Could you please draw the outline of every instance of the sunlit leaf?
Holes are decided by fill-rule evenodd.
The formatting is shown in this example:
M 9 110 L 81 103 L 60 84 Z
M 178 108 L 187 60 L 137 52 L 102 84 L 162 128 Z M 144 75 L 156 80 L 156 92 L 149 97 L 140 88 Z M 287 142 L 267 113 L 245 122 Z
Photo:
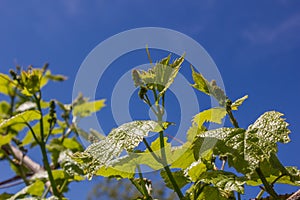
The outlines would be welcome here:
M 24 111 L 33 109 L 37 107 L 36 104 L 36 103 L 28 101 L 28 102 L 23 103 L 17 107 L 16 111 L 19 112 L 24 112 Z
M 151 120 L 145 121 L 135 121 L 123 124 L 117 128 L 113 129 L 105 139 L 98 142 L 90 145 L 84 152 L 78 152 L 72 155 L 72 159 L 79 163 L 84 170 L 90 179 L 94 173 L 102 166 L 109 166 L 114 159 L 119 157 L 119 156 L 123 150 L 132 151 L 143 139 L 151 131 L 160 131 L 164 129 L 159 122 L 151 121 Z
M 238 108 L 241 104 L 242 106 L 242 104 L 248 97 L 248 95 L 246 95 L 238 99 L 234 102 L 231 104 L 231 109 L 234 110 L 238 110 Z
M 230 172 L 226 172 L 221 170 L 216 170 L 218 171 L 208 171 L 204 172 L 200 175 L 199 180 L 205 182 L 203 183 L 211 184 L 220 189 L 227 191 L 236 191 L 240 193 L 244 193 L 244 189 L 243 185 L 245 184 L 245 181 L 241 181 L 236 175 Z
M 219 103 L 220 106 L 224 107 L 225 105 L 226 97 L 225 93 L 221 88 L 217 86 L 216 82 L 213 80 L 210 82 L 204 78 L 205 77 L 201 74 L 196 72 L 192 66 L 192 75 L 194 82 L 194 83 L 192 86 L 196 89 L 208 95 L 210 95 L 214 97 Z
M 200 127 L 205 123 L 203 122 L 212 122 L 220 124 L 222 123 L 222 119 L 226 116 L 226 112 L 227 113 L 225 108 L 217 107 L 218 108 L 213 108 L 206 110 L 203 111 L 194 116 L 193 121 L 194 122 Z
M 0 104 L 0 120 L 3 119 L 7 118 L 9 117 L 9 113 L 10 105 L 9 106 L 8 102 L 4 101 L 1 101 Z
M 0 134 L 0 147 L 5 144 L 10 143 L 11 139 L 15 136 L 13 134 L 9 134 L 5 135 Z
M 44 190 L 44 183 L 42 181 L 38 180 L 36 181 L 32 184 L 28 186 L 27 186 L 20 191 L 16 193 L 16 194 L 9 198 L 9 200 L 13 200 L 18 199 L 24 195 L 28 194 L 33 196 L 37 196 L 39 197 L 43 194 Z
M 37 111 L 33 110 L 30 110 L 23 112 L 12 117 L 6 120 L 4 120 L 1 122 L 0 123 L 0 128 L 4 128 L 9 126 L 13 126 L 15 124 L 24 123 L 28 123 L 32 121 L 36 120 L 40 118 L 40 113 Z
M 141 90 L 144 90 L 144 94 L 147 90 L 151 90 L 154 89 L 158 91 L 160 96 L 162 96 L 174 81 L 174 80 L 178 73 L 184 60 L 184 56 L 182 56 L 174 61 L 173 63 L 170 63 L 170 59 L 171 55 L 168 56 L 157 63 L 151 68 L 147 71 L 139 70 L 133 70 L 132 75 L 134 82 L 135 86 L 137 87 L 141 87 Z
M 4 94 L 5 95 L 12 95 L 16 92 L 14 92 L 14 88 L 18 86 L 17 85 L 13 80 L 12 81 L 8 75 L 0 73 L 0 93 Z
M 197 154 L 201 145 L 205 138 L 214 138 L 218 140 L 214 147 L 214 153 L 218 155 L 227 155 L 229 164 L 235 167 L 237 171 L 247 174 L 255 169 L 259 166 L 259 163 L 269 159 L 273 153 L 277 153 L 277 142 L 285 143 L 290 141 L 288 135 L 290 132 L 287 128 L 288 124 L 281 118 L 282 114 L 278 112 L 273 111 L 265 113 L 256 120 L 254 124 L 250 125 L 247 130 L 236 128 L 222 128 L 214 130 L 211 130 L 199 135 L 197 139 L 194 143 L 194 153 Z
M 73 109 L 73 114 L 74 116 L 83 117 L 81 118 L 89 116 L 93 113 L 98 111 L 105 106 L 105 100 L 99 100 L 95 101 L 89 102 L 84 102 L 81 104 L 76 104 Z

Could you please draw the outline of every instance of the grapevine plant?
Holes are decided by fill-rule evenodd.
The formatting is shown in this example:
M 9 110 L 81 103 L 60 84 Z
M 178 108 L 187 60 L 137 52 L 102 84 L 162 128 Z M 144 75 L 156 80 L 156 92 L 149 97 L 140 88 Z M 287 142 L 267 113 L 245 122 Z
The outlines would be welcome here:
M 277 143 L 288 143 L 290 131 L 282 113 L 274 111 L 265 112 L 254 122 L 246 128 L 240 127 L 234 114 L 246 99 L 247 95 L 232 101 L 218 85 L 214 80 L 209 81 L 191 66 L 193 83 L 190 85 L 198 91 L 215 98 L 219 106 L 204 110 L 191 117 L 192 123 L 186 134 L 186 140 L 180 146 L 173 146 L 167 133 L 168 127 L 174 124 L 163 120 L 167 91 L 175 79 L 184 61 L 184 55 L 172 61 L 171 55 L 153 64 L 148 49 L 147 51 L 151 66 L 147 71 L 136 69 L 132 71 L 133 84 L 139 90 L 137 98 L 147 104 L 156 117 L 156 120 L 139 120 L 126 123 L 112 129 L 110 133 L 104 136 L 95 130 L 84 130 L 79 127 L 78 122 L 81 118 L 87 117 L 105 107 L 104 100 L 90 101 L 81 95 L 70 104 L 65 104 L 57 100 L 44 101 L 42 94 L 42 88 L 50 81 L 62 81 L 66 78 L 61 75 L 53 75 L 48 68 L 48 64 L 41 68 L 34 68 L 11 70 L 10 75 L 0 74 L 0 92 L 7 96 L 7 101 L 0 101 L 0 158 L 9 162 L 16 175 L 11 179 L 0 182 L 0 187 L 21 180 L 26 186 L 16 194 L 2 193 L 0 199 L 7 199 L 65 199 L 64 195 L 68 190 L 68 185 L 74 181 L 90 180 L 94 176 L 100 176 L 121 179 L 129 179 L 141 194 L 134 199 L 155 199 L 152 191 L 155 187 L 142 171 L 141 167 L 145 165 L 154 170 L 160 170 L 160 174 L 167 187 L 174 191 L 179 199 L 191 200 L 240 199 L 245 190 L 246 185 L 259 187 L 261 191 L 257 194 L 256 199 L 262 199 L 263 194 L 267 193 L 271 199 L 286 199 L 290 195 L 280 195 L 274 190 L 274 185 L 278 183 L 300 186 L 300 172 L 296 167 L 284 166 L 277 157 L 278 148 Z M 27 154 L 28 149 L 39 147 L 43 159 L 41 163 L 33 161 Z M 214 129 L 208 129 L 207 122 L 221 124 L 227 116 L 233 126 Z M 80 141 L 79 136 L 92 141 L 91 145 L 84 149 Z M 150 132 L 157 133 L 155 141 L 150 141 L 147 137 Z M 223 161 L 217 163 L 217 158 Z

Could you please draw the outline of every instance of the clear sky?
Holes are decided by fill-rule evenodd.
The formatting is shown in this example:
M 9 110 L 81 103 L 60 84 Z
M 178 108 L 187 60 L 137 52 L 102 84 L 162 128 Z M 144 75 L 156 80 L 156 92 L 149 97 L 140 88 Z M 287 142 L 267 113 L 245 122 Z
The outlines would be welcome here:
M 46 62 L 50 62 L 50 69 L 55 73 L 61 73 L 69 77 L 68 82 L 52 84 L 46 87 L 46 98 L 54 97 L 65 102 L 70 102 L 72 98 L 72 90 L 76 74 L 81 64 L 90 51 L 100 43 L 109 37 L 126 30 L 142 27 L 160 27 L 172 29 L 183 33 L 200 43 L 210 55 L 216 64 L 220 72 L 226 88 L 227 95 L 234 100 L 248 93 L 249 98 L 236 114 L 241 127 L 246 127 L 265 111 L 277 110 L 285 114 L 285 117 L 290 124 L 291 136 L 292 141 L 286 145 L 279 145 L 279 156 L 285 165 L 300 167 L 299 151 L 300 137 L 299 113 L 300 59 L 300 1 L 292 0 L 215 1 L 217 0 L 203 1 L 190 0 L 184 1 L 174 0 L 170 1 L 120 0 L 107 0 L 89 1 L 71 0 L 49 1 L 28 1 L 0 0 L 0 72 L 5 73 L 17 64 L 24 66 L 31 64 L 35 66 L 41 66 Z M 72 199 L 83 199 L 93 183 L 82 183 L 73 185 L 68 196 Z M 1 165 L 0 179 L 8 176 L 8 170 Z M 291 192 L 297 188 L 283 188 L 282 192 Z M 155 61 L 165 55 L 158 52 L 155 56 Z M 110 98 L 105 96 L 107 91 L 99 95 L 99 98 Z M 146 55 L 136 53 L 145 57 L 140 58 L 143 62 L 147 61 Z M 109 124 L 106 131 L 112 128 Z M 124 64 L 128 64 L 125 57 Z M 109 109 L 102 112 L 109 113 Z

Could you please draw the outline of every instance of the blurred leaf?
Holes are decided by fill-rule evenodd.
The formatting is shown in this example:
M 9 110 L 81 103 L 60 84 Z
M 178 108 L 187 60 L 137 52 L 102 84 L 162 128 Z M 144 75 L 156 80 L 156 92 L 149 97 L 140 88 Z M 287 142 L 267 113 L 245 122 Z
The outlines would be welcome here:
M 23 103 L 17 107 L 16 111 L 19 112 L 23 112 L 27 110 L 31 110 L 35 108 L 36 108 L 36 103 L 28 101 L 28 102 Z
M 14 82 L 16 81 L 11 80 L 9 76 L 5 74 L 0 73 L 0 93 L 1 93 L 5 95 L 11 95 L 11 96 L 15 94 L 14 89 L 18 85 Z
M 38 180 L 37 179 L 34 183 L 28 186 L 27 186 L 20 191 L 18 192 L 14 195 L 9 198 L 9 200 L 21 199 L 20 198 L 20 197 L 24 197 L 23 196 L 28 194 L 34 196 L 41 196 L 43 194 L 44 190 L 44 183 L 42 181 Z
M 80 104 L 76 104 L 73 109 L 73 115 L 76 116 L 83 118 L 89 116 L 93 113 L 98 111 L 105 106 L 105 100 L 97 100 L 99 101 L 85 102 L 84 102 Z
M 6 144 L 10 143 L 11 139 L 15 136 L 13 134 L 9 134 L 5 135 L 0 134 L 0 147 L 5 144 Z
M 3 119 L 8 118 L 9 116 L 10 104 L 9 106 L 8 102 L 4 101 L 1 101 L 0 104 L 0 120 Z
M 73 152 L 78 151 L 82 151 L 83 149 L 82 145 L 79 143 L 75 137 L 71 137 L 73 138 L 64 138 L 62 145 L 67 149 L 69 149 L 73 151 Z
M 5 192 L 1 194 L 0 195 L 0 200 L 4 200 L 8 199 L 12 196 L 14 195 L 12 194 L 10 194 Z
M 234 102 L 231 104 L 231 109 L 234 110 L 238 110 L 238 108 L 241 104 L 242 106 L 242 104 L 248 97 L 248 95 L 247 95 L 243 96 L 243 97 L 238 99 Z
M 67 80 L 67 77 L 59 74 L 57 75 L 51 74 L 51 71 L 49 70 L 48 69 L 44 76 L 45 78 L 53 81 L 63 81 Z

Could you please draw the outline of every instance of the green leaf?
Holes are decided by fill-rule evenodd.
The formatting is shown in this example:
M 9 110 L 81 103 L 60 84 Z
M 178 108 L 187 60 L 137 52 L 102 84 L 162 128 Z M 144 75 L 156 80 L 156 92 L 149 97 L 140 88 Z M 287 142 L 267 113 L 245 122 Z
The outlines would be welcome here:
M 193 142 L 195 137 L 200 134 L 208 130 L 203 126 L 199 126 L 202 128 L 199 128 L 194 122 L 191 127 L 188 129 L 187 134 L 187 140 L 189 143 Z
M 238 99 L 234 102 L 231 104 L 231 109 L 234 110 L 238 110 L 238 108 L 241 104 L 242 106 L 242 104 L 248 97 L 248 95 L 246 95 Z
M 82 145 L 79 143 L 75 137 L 71 137 L 73 138 L 66 138 L 64 139 L 62 144 L 65 148 L 70 150 L 74 152 L 77 151 L 82 151 L 83 149 Z
M 132 155 L 130 156 L 125 156 L 115 160 L 111 166 L 102 166 L 96 173 L 96 175 L 101 176 L 108 177 L 123 178 L 127 178 L 129 179 L 134 177 L 136 167 L 137 163 L 136 164 L 134 157 L 135 159 L 136 155 Z
M 290 132 L 287 128 L 288 124 L 281 118 L 282 114 L 278 112 L 273 111 L 265 113 L 256 120 L 254 124 L 250 125 L 247 130 L 236 128 L 222 128 L 205 132 L 205 133 L 199 135 L 197 139 L 194 143 L 194 151 L 196 155 L 199 148 L 203 142 L 205 138 L 213 138 L 218 140 L 215 145 L 214 152 L 217 155 L 227 155 L 229 164 L 235 167 L 237 171 L 246 174 L 255 170 L 262 161 L 270 159 L 272 153 L 277 153 L 277 142 L 285 143 L 290 141 L 288 135 Z
M 1 101 L 0 104 L 0 120 L 3 119 L 7 118 L 9 117 L 9 113 L 10 105 L 9 106 L 8 102 L 4 101 Z
M 72 159 L 79 163 L 86 174 L 87 174 L 90 179 L 94 173 L 102 166 L 109 166 L 113 160 L 119 156 L 123 150 L 132 151 L 143 139 L 151 131 L 160 131 L 164 129 L 160 124 L 154 121 L 148 120 L 143 121 L 135 121 L 123 124 L 117 128 L 113 129 L 105 139 L 98 142 L 90 145 L 84 152 L 78 152 L 72 155 Z
M 9 134 L 5 135 L 0 134 L 0 147 L 5 144 L 6 144 L 10 143 L 11 139 L 15 136 L 13 134 Z
M 27 191 L 27 193 L 33 196 L 41 196 L 43 194 L 44 190 L 44 183 L 41 181 L 38 180 L 30 186 Z
M 89 116 L 93 113 L 98 111 L 105 106 L 105 100 L 99 100 L 95 101 L 89 102 L 86 101 L 79 104 L 74 105 L 73 111 L 73 115 L 76 116 L 83 118 Z
M 9 76 L 5 74 L 0 73 L 0 93 L 5 94 L 3 95 L 8 95 L 13 96 L 15 93 L 14 88 L 17 87 L 17 83 L 16 85 L 15 81 L 11 80 Z
M 41 87 L 41 82 L 43 75 L 43 70 L 41 69 L 35 68 L 31 68 L 26 71 L 22 71 L 21 74 L 21 79 L 23 84 L 22 93 L 23 94 L 27 96 L 31 96 L 40 91 Z
M 230 172 L 220 171 L 222 170 L 218 170 L 216 171 L 209 171 L 203 172 L 200 176 L 198 180 L 208 184 L 212 184 L 216 187 L 223 190 L 228 192 L 235 191 L 236 191 L 243 194 L 244 193 L 244 189 L 243 185 L 245 184 L 245 181 L 241 181 L 236 175 Z
M 227 113 L 225 108 L 217 107 L 218 108 L 213 108 L 206 110 L 203 111 L 194 116 L 193 121 L 195 123 L 200 127 L 205 123 L 203 122 L 212 122 L 220 124 L 222 123 L 222 119 L 226 116 L 226 112 Z
M 186 191 L 186 199 L 201 200 L 222 200 L 235 199 L 233 194 L 232 192 L 228 193 L 218 189 L 219 188 L 214 187 L 202 182 L 199 181 L 195 183 Z
M 194 82 L 194 83 L 192 86 L 196 89 L 208 95 L 210 95 L 214 97 L 219 103 L 220 106 L 223 107 L 225 106 L 226 97 L 225 93 L 221 88 L 217 86 L 215 81 L 213 80 L 210 82 L 204 78 L 202 74 L 196 72 L 192 66 L 192 75 Z
M 23 123 L 28 123 L 32 121 L 37 120 L 40 118 L 40 113 L 37 111 L 33 110 L 29 110 L 24 112 L 23 112 L 12 117 L 6 120 L 1 121 L 0 124 L 0 128 L 4 128 L 10 126 L 12 126 L 16 124 Z
M 185 177 L 183 171 L 181 170 L 177 171 L 172 172 L 172 174 L 176 182 L 180 189 L 181 188 L 183 187 L 190 182 L 188 178 Z M 164 170 L 161 170 L 160 175 L 161 173 L 161 177 L 164 179 L 164 183 L 165 182 L 167 187 L 171 189 L 175 189 L 173 187 L 173 185 L 170 180 L 167 174 Z
M 300 172 L 297 168 L 293 167 L 284 167 L 279 160 L 275 154 L 271 154 L 270 160 L 266 160 L 261 163 L 260 164 L 260 168 L 266 179 L 269 183 L 271 183 L 276 180 L 276 183 L 288 184 L 290 185 L 299 186 L 300 184 Z M 253 173 L 247 180 L 247 184 L 253 186 L 257 186 L 262 184 L 262 183 L 259 177 L 256 173 Z
M 185 171 L 185 175 L 190 178 L 193 182 L 197 181 L 202 173 L 206 172 L 207 170 L 206 164 L 201 161 L 201 159 L 199 159 L 199 160 L 192 163 Z
M 172 168 L 180 168 L 185 169 L 191 165 L 192 163 L 196 161 L 193 154 L 193 150 L 190 148 L 190 144 L 184 144 L 183 146 L 177 147 L 172 149 L 172 160 L 174 160 L 171 165 Z
M 0 195 L 0 200 L 4 200 L 8 199 L 12 196 L 14 195 L 12 194 L 10 194 L 5 192 L 1 194 Z
M 19 199 L 19 197 L 23 197 L 23 196 L 28 194 L 34 196 L 39 196 L 39 197 L 43 194 L 44 190 L 44 183 L 42 181 L 38 180 L 37 179 L 34 183 L 28 186 L 27 186 L 20 191 L 16 193 L 16 194 L 9 198 L 9 200 L 12 200 Z
M 218 190 L 218 188 L 209 186 L 205 186 L 200 194 L 197 198 L 197 200 L 223 200 L 233 199 L 235 198 L 231 198 L 233 197 L 227 194 L 222 194 L 221 191 Z
M 23 112 L 27 110 L 31 110 L 36 108 L 36 106 L 37 108 L 36 103 L 30 101 L 26 101 L 28 102 L 25 102 L 18 106 L 16 110 L 18 112 Z
M 161 90 L 159 96 L 163 95 L 174 81 L 181 67 L 181 66 L 184 61 L 184 56 L 179 57 L 181 58 L 176 59 L 173 63 L 169 65 L 170 67 L 165 68 L 163 79 L 163 87 L 164 85 L 162 92 Z
M 76 175 L 72 177 L 70 177 L 67 173 L 66 174 L 64 170 L 60 169 L 56 170 L 52 170 L 54 180 L 58 181 L 59 180 L 64 180 L 66 179 L 72 181 L 72 180 L 77 181 L 81 181 L 85 179 L 81 176 Z
M 154 66 L 147 71 L 139 70 L 133 70 L 132 73 L 133 80 L 136 87 L 141 87 L 141 90 L 144 90 L 143 94 L 148 90 L 152 90 L 154 89 L 159 91 L 159 95 L 162 96 L 174 81 L 174 80 L 178 73 L 184 60 L 184 56 L 182 56 L 174 61 L 174 62 L 170 64 L 170 58 L 171 54 L 169 56 L 163 59 Z

